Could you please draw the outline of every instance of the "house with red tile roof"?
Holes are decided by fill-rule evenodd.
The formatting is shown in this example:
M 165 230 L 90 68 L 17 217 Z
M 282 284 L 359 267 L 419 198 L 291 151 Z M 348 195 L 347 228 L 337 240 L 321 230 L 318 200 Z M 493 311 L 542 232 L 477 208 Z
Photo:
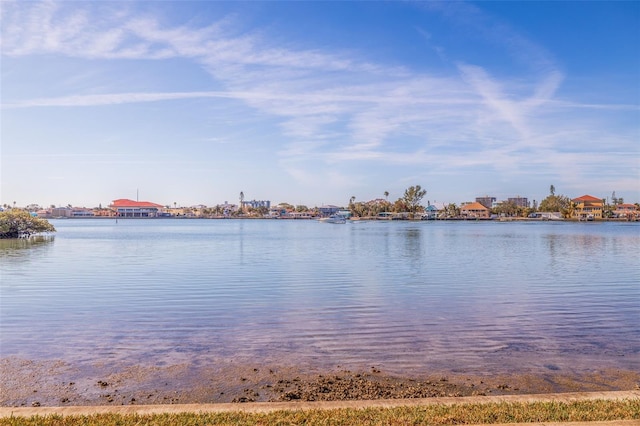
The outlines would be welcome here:
M 575 208 L 571 217 L 580 220 L 586 220 L 601 219 L 603 218 L 604 200 L 599 198 L 588 195 L 584 195 L 574 199 L 571 201 L 575 204 Z
M 461 206 L 460 211 L 461 215 L 470 218 L 490 218 L 490 210 L 479 202 L 472 202 Z
M 640 217 L 640 212 L 634 204 L 624 203 L 626 204 L 620 204 L 616 205 L 614 212 L 614 217 L 620 218 L 635 219 Z
M 138 218 L 147 217 L 157 217 L 160 209 L 164 208 L 164 206 L 154 203 L 146 201 L 136 201 L 128 199 L 118 199 L 113 201 L 109 207 L 116 212 L 117 216 L 124 217 L 134 217 Z

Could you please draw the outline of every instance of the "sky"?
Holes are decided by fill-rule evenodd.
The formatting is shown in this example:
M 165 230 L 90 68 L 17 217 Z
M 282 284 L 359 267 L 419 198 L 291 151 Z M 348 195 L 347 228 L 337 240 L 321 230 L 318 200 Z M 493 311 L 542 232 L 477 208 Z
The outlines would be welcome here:
M 408 186 L 419 185 L 428 192 L 422 203 L 462 203 L 487 194 L 501 200 L 519 195 L 540 202 L 554 185 L 557 195 L 611 197 L 613 191 L 627 202 L 640 202 L 640 2 L 486 1 L 479 2 L 233 1 L 107 1 L 0 1 L 1 40 L 0 204 L 104 206 L 121 197 L 179 206 L 237 203 L 241 191 L 245 199 L 317 206 L 327 204 L 346 205 L 352 196 L 358 201 L 401 197 Z

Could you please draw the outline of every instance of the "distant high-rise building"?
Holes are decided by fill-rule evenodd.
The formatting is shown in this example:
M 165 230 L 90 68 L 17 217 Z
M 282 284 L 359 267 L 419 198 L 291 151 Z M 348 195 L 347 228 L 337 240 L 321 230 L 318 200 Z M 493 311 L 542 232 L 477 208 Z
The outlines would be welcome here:
M 493 205 L 496 201 L 496 197 L 485 196 L 483 197 L 476 197 L 476 202 L 479 203 L 488 209 L 491 209 Z
M 257 208 L 264 207 L 268 209 L 269 209 L 271 205 L 270 200 L 253 200 L 249 201 L 240 201 L 242 202 L 242 206 L 248 206 L 255 209 Z
M 519 207 L 527 208 L 529 207 L 529 203 L 528 198 L 524 197 L 517 196 L 517 197 L 508 198 L 508 203 L 513 204 Z

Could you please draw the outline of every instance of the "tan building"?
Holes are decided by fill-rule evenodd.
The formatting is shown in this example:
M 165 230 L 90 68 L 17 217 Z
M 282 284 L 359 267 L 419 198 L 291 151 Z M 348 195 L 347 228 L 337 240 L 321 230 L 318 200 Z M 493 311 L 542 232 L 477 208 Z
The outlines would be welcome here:
M 587 220 L 602 219 L 604 203 L 602 199 L 588 195 L 584 195 L 571 201 L 575 204 L 575 208 L 573 212 L 572 218 L 580 220 Z
M 465 205 L 461 207 L 460 211 L 462 216 L 469 218 L 490 218 L 490 213 L 489 209 L 485 207 L 485 206 L 478 202 L 474 202 Z
M 57 207 L 51 209 L 51 217 L 55 218 L 64 217 L 72 217 L 72 212 L 71 208 L 67 207 Z
M 615 217 L 620 218 L 634 219 L 639 217 L 640 213 L 634 204 L 617 204 L 614 213 Z

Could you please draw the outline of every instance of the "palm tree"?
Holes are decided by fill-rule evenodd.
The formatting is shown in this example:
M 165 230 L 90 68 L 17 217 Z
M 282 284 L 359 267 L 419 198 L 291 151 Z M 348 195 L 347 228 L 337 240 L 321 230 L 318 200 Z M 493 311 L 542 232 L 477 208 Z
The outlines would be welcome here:
M 349 201 L 349 205 L 348 207 L 351 214 L 355 216 L 354 204 L 356 197 L 352 195 Z

